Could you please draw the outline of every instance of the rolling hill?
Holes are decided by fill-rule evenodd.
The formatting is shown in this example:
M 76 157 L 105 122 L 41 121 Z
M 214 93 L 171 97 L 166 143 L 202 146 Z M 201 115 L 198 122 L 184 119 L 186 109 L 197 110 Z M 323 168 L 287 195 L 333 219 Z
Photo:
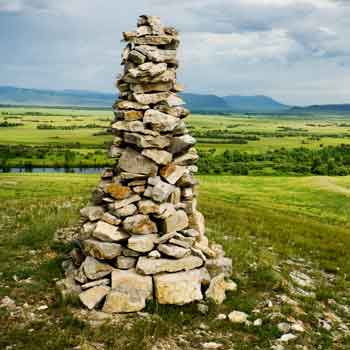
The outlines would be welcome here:
M 313 114 L 311 113 L 337 114 L 341 113 L 346 114 L 350 113 L 350 104 L 319 105 L 315 105 L 303 107 L 291 107 L 281 103 L 269 97 L 261 95 L 253 96 L 244 96 L 234 95 L 221 97 L 211 94 L 205 95 L 190 93 L 179 94 L 184 100 L 191 111 L 199 113 L 232 113 L 236 112 L 241 113 L 296 114 Z M 50 106 L 75 107 L 82 107 L 106 109 L 110 109 L 117 97 L 117 93 L 113 94 L 81 90 L 53 90 L 39 89 L 21 88 L 9 86 L 0 86 L 0 105 Z
M 266 113 L 281 112 L 289 109 L 290 107 L 281 103 L 280 103 L 269 97 L 261 95 L 255 96 L 242 96 L 234 95 L 232 96 L 226 96 L 222 98 L 228 105 L 231 110 L 238 112 L 258 112 L 262 113 L 262 112 Z
M 338 113 L 349 114 L 350 112 L 350 104 L 331 104 L 327 105 L 315 105 L 303 107 L 294 107 L 289 110 L 290 113 L 300 114 L 321 113 L 330 113 L 340 114 Z
M 110 108 L 117 97 L 117 94 L 78 90 L 50 90 L 22 88 L 7 86 L 0 86 L 0 104 L 5 105 L 30 105 L 53 106 L 66 106 L 98 108 Z M 182 93 L 181 96 L 185 101 L 189 109 L 195 112 L 210 113 L 247 112 L 281 112 L 288 107 L 279 103 L 268 97 L 262 96 L 228 96 L 223 98 L 215 95 L 204 95 L 189 93 Z

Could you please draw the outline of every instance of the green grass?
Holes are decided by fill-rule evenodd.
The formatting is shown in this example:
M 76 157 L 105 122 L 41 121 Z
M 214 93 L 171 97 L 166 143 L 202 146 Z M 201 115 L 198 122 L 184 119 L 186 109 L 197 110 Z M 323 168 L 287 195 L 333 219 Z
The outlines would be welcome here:
M 251 141 L 247 144 L 226 144 L 217 139 L 214 144 L 199 140 L 199 149 L 215 148 L 220 152 L 226 149 L 231 149 L 256 153 L 283 147 L 290 148 L 301 147 L 318 148 L 322 145 L 337 145 L 343 143 L 349 144 L 349 139 L 343 136 L 350 134 L 350 127 L 339 126 L 347 120 L 340 116 L 310 116 L 305 119 L 300 117 L 252 116 L 247 117 L 239 114 L 235 114 L 231 116 L 211 115 L 192 115 L 187 120 L 189 125 L 194 131 L 227 130 L 232 134 L 256 134 L 262 139 L 258 141 Z M 9 119 L 8 122 L 22 122 L 23 126 L 7 128 L 0 128 L 0 144 L 47 145 L 60 145 L 78 143 L 91 146 L 97 148 L 105 142 L 111 140 L 111 136 L 106 135 L 100 136 L 94 136 L 93 134 L 103 129 L 50 130 L 40 130 L 36 128 L 38 124 L 63 125 L 83 125 L 95 123 L 101 125 L 109 126 L 108 120 L 112 120 L 112 112 L 104 110 L 84 110 L 19 107 L 0 108 L 0 123 L 10 116 L 4 113 L 11 113 L 11 117 L 18 115 L 18 119 Z M 282 133 L 280 127 L 291 128 L 296 134 L 284 137 L 276 137 L 270 133 Z M 322 140 L 309 140 L 308 135 L 320 136 Z M 305 131 L 302 136 L 298 135 L 298 128 Z M 328 134 L 338 135 L 336 137 L 327 137 Z
M 216 321 L 216 315 L 221 312 L 227 313 L 235 309 L 248 312 L 252 316 L 252 310 L 268 299 L 273 299 L 276 293 L 288 293 L 285 284 L 288 279 L 289 266 L 287 260 L 293 258 L 304 258 L 307 263 L 312 265 L 310 273 L 316 276 L 324 271 L 332 274 L 334 281 L 332 287 L 321 284 L 315 301 L 299 299 L 300 305 L 308 314 L 298 315 L 294 309 L 282 309 L 315 328 L 297 340 L 308 345 L 310 349 L 345 349 L 344 345 L 334 344 L 330 334 L 317 327 L 317 313 L 324 312 L 320 305 L 332 297 L 349 306 L 349 285 L 350 265 L 348 254 L 350 248 L 349 205 L 350 177 L 335 178 L 305 177 L 229 177 L 201 176 L 199 205 L 206 217 L 208 236 L 224 246 L 227 253 L 233 260 L 233 279 L 239 283 L 238 293 L 230 293 L 224 304 L 219 306 L 211 305 L 208 315 L 202 316 L 193 304 L 183 307 L 167 307 L 151 304 L 147 307 L 148 318 L 127 316 L 114 326 L 108 325 L 101 328 L 93 328 L 86 322 L 79 321 L 73 314 L 75 303 L 67 303 L 62 301 L 56 291 L 54 279 L 62 278 L 60 264 L 70 247 L 52 242 L 55 229 L 78 223 L 78 209 L 87 202 L 92 189 L 98 181 L 98 176 L 69 174 L 61 175 L 21 174 L 2 174 L 0 178 L 0 270 L 1 276 L 0 299 L 8 294 L 21 307 L 26 302 L 37 317 L 33 320 L 12 314 L 0 308 L 0 349 L 16 344 L 16 349 L 72 349 L 87 342 L 103 343 L 106 349 L 151 349 L 155 343 L 163 342 L 174 349 L 199 349 L 203 342 L 215 340 L 225 344 L 225 349 L 253 349 L 256 345 L 263 349 L 270 349 L 271 340 L 280 336 L 275 323 L 266 317 L 262 328 L 233 325 L 227 321 Z M 201 323 L 209 327 L 210 333 L 195 333 Z M 43 302 L 50 307 L 45 311 L 39 313 L 35 308 Z M 28 278 L 32 278 L 32 283 L 17 282 Z M 173 334 L 182 334 L 183 343 Z M 342 338 L 340 344 L 350 340 Z

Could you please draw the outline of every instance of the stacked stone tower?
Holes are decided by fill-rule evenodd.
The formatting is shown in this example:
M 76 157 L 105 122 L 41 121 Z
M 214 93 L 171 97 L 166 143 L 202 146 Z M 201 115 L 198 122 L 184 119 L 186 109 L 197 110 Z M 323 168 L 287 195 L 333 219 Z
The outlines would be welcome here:
M 101 307 L 104 312 L 132 312 L 142 310 L 150 298 L 161 304 L 184 304 L 203 299 L 203 292 L 207 288 L 207 296 L 215 294 L 217 288 L 234 288 L 223 279 L 231 271 L 231 259 L 225 258 L 221 246 L 216 244 L 210 245 L 205 235 L 204 217 L 197 209 L 197 180 L 193 177 L 197 170 L 196 163 L 198 156 L 194 146 L 196 141 L 188 132 L 184 119 L 190 112 L 183 107 L 184 103 L 175 93 L 182 91 L 176 80 L 177 59 L 176 54 L 179 43 L 178 32 L 173 28 L 162 26 L 158 17 L 140 16 L 136 31 L 123 33 L 126 46 L 122 55 L 123 72 L 116 82 L 120 95 L 114 106 L 115 119 L 112 125 L 114 137 L 109 156 L 117 158 L 115 167 L 104 172 L 100 183 L 94 192 L 91 206 L 81 209 L 82 225 L 80 239 L 84 259 L 75 273 L 75 279 L 81 286 L 80 300 L 89 308 Z

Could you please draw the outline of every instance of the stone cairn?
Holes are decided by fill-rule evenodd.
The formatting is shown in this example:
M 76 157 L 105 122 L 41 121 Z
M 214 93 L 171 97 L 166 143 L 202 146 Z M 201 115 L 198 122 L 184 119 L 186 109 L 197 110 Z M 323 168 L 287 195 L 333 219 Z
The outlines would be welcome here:
M 127 44 L 122 54 L 123 73 L 118 79 L 116 84 L 121 94 L 114 107 L 115 118 L 112 127 L 114 138 L 109 155 L 117 159 L 115 168 L 104 170 L 101 181 L 93 193 L 91 206 L 81 209 L 80 255 L 74 250 L 71 254 L 75 263 L 74 280 L 79 282 L 79 299 L 88 309 L 99 308 L 108 313 L 134 312 L 142 310 L 146 305 L 146 301 L 154 299 L 158 304 L 175 304 L 180 305 L 204 299 L 203 293 L 219 304 L 225 297 L 225 290 L 235 288 L 234 283 L 224 280 L 231 274 L 232 260 L 224 257 L 223 248 L 217 244 L 210 245 L 205 235 L 204 217 L 197 209 L 196 190 L 197 182 L 193 175 L 197 170 L 196 163 L 198 156 L 193 147 L 196 141 L 189 133 L 183 120 L 190 112 L 183 107 L 184 103 L 176 94 L 181 88 L 176 81 L 176 70 L 178 66 L 176 51 L 179 45 L 178 32 L 173 28 L 162 26 L 158 17 L 150 16 L 140 16 L 136 31 L 122 33 Z

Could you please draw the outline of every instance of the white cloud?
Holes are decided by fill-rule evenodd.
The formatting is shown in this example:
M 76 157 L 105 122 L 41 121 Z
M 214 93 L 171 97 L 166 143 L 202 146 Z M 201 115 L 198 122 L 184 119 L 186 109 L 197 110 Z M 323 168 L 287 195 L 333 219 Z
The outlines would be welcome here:
M 106 91 L 111 90 L 114 77 L 120 70 L 119 57 L 122 46 L 120 42 L 121 32 L 135 27 L 137 16 L 144 13 L 159 15 L 165 24 L 177 26 L 182 35 L 180 77 L 191 92 L 227 94 L 231 93 L 252 94 L 270 94 L 290 103 L 342 102 L 348 99 L 350 87 L 350 48 L 347 41 L 350 36 L 350 5 L 344 1 L 326 0 L 130 0 L 122 4 L 117 0 L 0 0 L 0 84 L 18 84 L 30 86 L 60 88 L 86 88 Z
M 0 0 L 0 13 L 3 12 L 7 13 L 6 12 L 10 13 L 14 12 L 18 12 L 22 10 L 22 4 L 20 0 Z

